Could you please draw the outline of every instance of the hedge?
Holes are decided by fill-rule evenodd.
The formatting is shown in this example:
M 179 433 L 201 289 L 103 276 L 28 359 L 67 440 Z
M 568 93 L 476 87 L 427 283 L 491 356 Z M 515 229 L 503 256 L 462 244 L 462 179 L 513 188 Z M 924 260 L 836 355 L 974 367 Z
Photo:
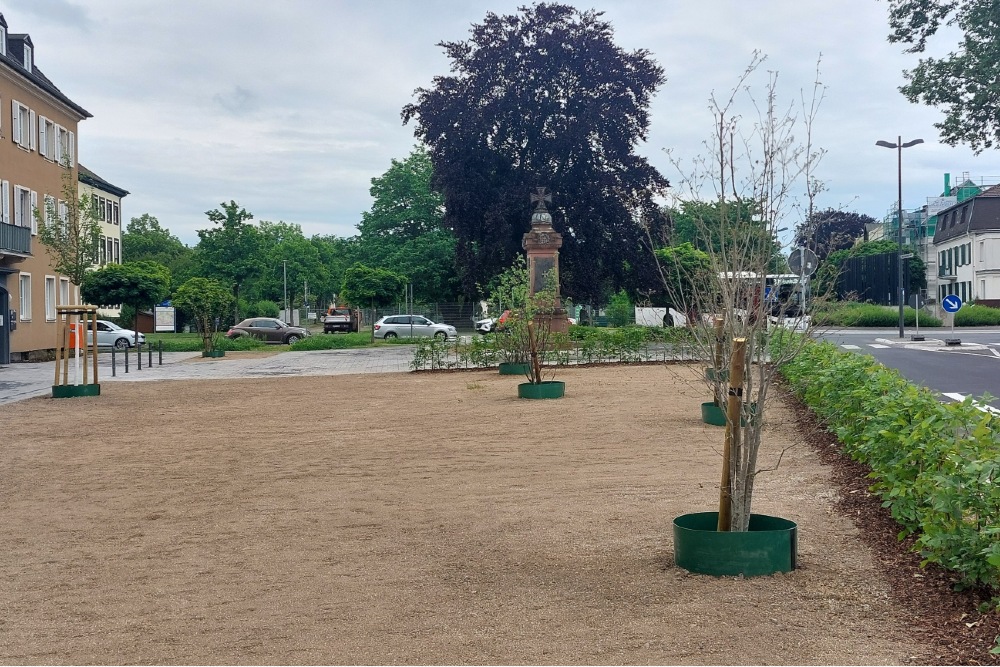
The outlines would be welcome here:
M 882 366 L 871 357 L 842 352 L 830 343 L 808 343 L 798 355 L 779 369 L 794 391 L 839 439 L 848 456 L 871 467 L 872 489 L 901 525 L 900 539 L 915 534 L 915 546 L 926 562 L 937 563 L 960 574 L 962 585 L 983 584 L 997 590 L 1000 585 L 1000 491 L 996 483 L 1000 467 L 1000 434 L 997 415 L 979 409 L 970 398 L 961 403 L 941 403 L 932 391 L 909 383 L 895 370 Z

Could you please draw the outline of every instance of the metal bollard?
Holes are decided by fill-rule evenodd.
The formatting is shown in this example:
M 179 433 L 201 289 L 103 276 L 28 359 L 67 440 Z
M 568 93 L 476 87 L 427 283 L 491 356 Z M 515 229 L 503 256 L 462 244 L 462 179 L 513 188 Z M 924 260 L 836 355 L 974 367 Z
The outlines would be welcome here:
M 130 348 L 126 346 L 124 349 L 125 367 L 125 373 L 127 374 L 129 371 L 129 356 L 128 352 Z
M 111 361 L 112 377 L 116 377 L 116 349 L 113 345 L 111 348 Z
M 151 368 L 153 364 L 152 362 L 153 352 L 153 346 L 151 343 L 147 345 L 148 353 L 148 361 L 147 368 Z
M 163 364 L 163 341 L 161 340 L 159 342 L 158 340 L 158 345 L 159 365 L 162 366 Z
M 142 344 L 138 343 L 136 346 L 136 369 L 137 371 L 142 369 L 141 363 L 142 349 Z

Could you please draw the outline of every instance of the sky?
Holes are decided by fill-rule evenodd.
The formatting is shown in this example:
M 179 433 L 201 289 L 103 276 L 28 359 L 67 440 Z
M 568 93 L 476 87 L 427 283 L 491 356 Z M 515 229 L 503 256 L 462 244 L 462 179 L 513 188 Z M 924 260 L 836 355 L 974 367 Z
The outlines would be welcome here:
M 399 111 L 437 75 L 448 75 L 450 63 L 437 43 L 468 39 L 470 27 L 490 13 L 513 14 L 525 1 L 419 0 L 0 0 L 10 32 L 31 34 L 37 67 L 68 96 L 94 115 L 79 126 L 79 161 L 104 179 L 131 192 L 123 203 L 123 220 L 149 213 L 188 246 L 198 243 L 197 230 L 211 227 L 205 212 L 233 199 L 259 219 L 299 224 L 306 235 L 354 236 L 363 212 L 371 209 L 370 183 L 416 146 L 413 124 L 403 126 Z M 888 42 L 887 4 L 874 0 L 589 0 L 567 0 L 579 9 L 603 11 L 615 30 L 615 42 L 625 50 L 646 49 L 664 69 L 667 81 L 653 98 L 648 139 L 635 148 L 675 184 L 674 195 L 683 196 L 682 175 L 694 158 L 705 153 L 712 126 L 708 97 L 728 95 L 756 50 L 768 58 L 751 82 L 759 97 L 770 71 L 777 73 L 779 103 L 798 114 L 818 75 L 825 94 L 812 131 L 814 144 L 826 151 L 814 174 L 826 187 L 814 204 L 867 214 L 881 220 L 897 200 L 897 152 L 875 146 L 875 141 L 923 138 L 925 143 L 902 151 L 903 208 L 917 208 L 942 191 L 944 174 L 990 184 L 1000 183 L 1000 163 L 992 150 L 977 156 L 968 148 L 942 145 L 933 124 L 944 117 L 938 109 L 909 103 L 897 90 L 919 58 Z M 787 243 L 805 213 L 801 197 L 787 209 L 781 240 Z M 945 30 L 932 40 L 930 52 L 939 56 L 956 47 L 958 35 Z

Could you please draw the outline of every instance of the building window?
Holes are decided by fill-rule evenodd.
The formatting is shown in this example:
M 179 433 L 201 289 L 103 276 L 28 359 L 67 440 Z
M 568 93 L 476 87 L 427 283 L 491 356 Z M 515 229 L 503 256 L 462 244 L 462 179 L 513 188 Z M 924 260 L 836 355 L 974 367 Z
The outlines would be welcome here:
M 68 278 L 60 278 L 59 289 L 59 305 L 69 305 L 70 293 L 70 288 L 69 290 L 70 283 Z M 66 319 L 65 314 L 62 319 Z
M 32 71 L 32 47 L 25 42 L 23 45 L 23 62 L 24 68 L 30 72 Z
M 120 241 L 116 238 L 114 241 L 114 263 L 119 264 L 121 263 L 120 256 Z
M 984 241 L 980 241 L 979 244 L 979 252 L 978 257 L 980 265 L 984 260 Z
M 67 164 L 73 167 L 75 158 L 75 134 L 56 124 L 55 129 L 55 160 L 61 164 Z
M 38 149 L 40 154 L 47 159 L 54 161 L 57 159 L 57 150 L 56 152 L 57 138 L 56 125 L 50 120 L 43 116 L 39 116 L 38 121 L 38 126 L 39 138 Z
M 22 321 L 31 321 L 31 274 L 21 273 L 19 282 L 20 294 L 20 310 L 19 319 Z
M 2 197 L 2 202 L 0 202 L 0 223 L 7 224 L 12 224 L 10 205 L 10 185 L 9 181 L 4 180 L 0 182 L 0 197 Z
M 31 234 L 37 234 L 37 222 L 33 213 L 37 207 L 37 193 L 26 188 L 14 185 L 14 209 L 13 224 L 18 226 L 27 227 L 31 227 Z
M 12 140 L 21 147 L 28 150 L 35 148 L 35 112 L 27 107 L 12 99 Z
M 113 203 L 113 210 L 114 216 L 113 223 L 116 225 L 120 225 L 120 205 L 117 201 Z
M 7 52 L 6 43 L 7 45 L 7 31 L 6 26 L 0 25 L 0 56 L 6 56 Z
M 56 317 L 56 280 L 54 276 L 45 276 L 45 313 L 46 321 L 55 321 Z
M 102 266 L 106 264 L 108 259 L 108 245 L 110 242 L 110 238 L 102 237 L 100 245 L 100 263 Z

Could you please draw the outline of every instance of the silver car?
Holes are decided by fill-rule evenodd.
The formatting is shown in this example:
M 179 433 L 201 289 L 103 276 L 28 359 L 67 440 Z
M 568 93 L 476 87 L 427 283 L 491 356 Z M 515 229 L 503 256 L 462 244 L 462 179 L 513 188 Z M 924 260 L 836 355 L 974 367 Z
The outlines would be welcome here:
M 96 320 L 97 338 L 97 343 L 98 347 L 113 347 L 119 349 L 123 349 L 134 346 L 136 341 L 136 333 L 132 330 L 123 328 L 112 322 L 104 320 Z M 87 344 L 90 344 L 92 337 L 90 328 L 88 327 L 86 333 L 86 338 Z M 139 344 L 145 344 L 145 339 L 144 334 L 138 333 L 138 340 Z
M 386 339 L 418 337 L 434 337 L 442 339 L 456 339 L 458 334 L 455 327 L 450 325 L 436 323 L 424 317 L 416 315 L 397 315 L 381 317 L 374 325 L 374 337 Z

